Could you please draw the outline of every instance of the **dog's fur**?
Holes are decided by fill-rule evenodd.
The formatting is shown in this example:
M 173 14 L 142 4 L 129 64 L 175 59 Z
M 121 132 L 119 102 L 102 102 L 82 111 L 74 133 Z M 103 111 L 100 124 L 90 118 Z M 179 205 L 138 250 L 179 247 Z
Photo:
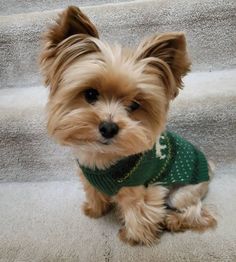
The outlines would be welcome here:
M 167 114 L 170 101 L 176 97 L 182 84 L 182 77 L 189 71 L 190 63 L 186 50 L 186 43 L 184 34 L 180 32 L 167 33 L 153 36 L 141 43 L 135 50 L 123 49 L 119 45 L 111 46 L 100 40 L 96 27 L 91 22 L 77 7 L 69 7 L 60 16 L 57 21 L 44 36 L 44 48 L 41 55 L 40 63 L 46 85 L 50 86 L 50 92 L 48 104 L 48 132 L 60 143 L 71 147 L 82 165 L 92 168 L 96 167 L 102 169 L 109 167 L 121 158 L 151 149 L 165 127 Z M 188 229 L 202 231 L 216 225 L 216 220 L 202 204 L 201 199 L 206 195 L 208 188 L 208 182 L 176 188 L 168 189 L 159 185 L 131 187 L 124 187 L 113 197 L 109 197 L 98 191 L 87 181 L 81 171 L 80 175 L 83 182 L 87 200 L 83 206 L 84 213 L 88 216 L 96 218 L 101 216 L 110 210 L 111 203 L 116 203 L 123 225 L 119 233 L 120 239 L 131 244 L 152 244 L 163 228 L 173 231 L 182 231 Z M 105 120 L 111 120 L 119 126 L 120 132 L 112 139 L 106 139 L 99 134 L 98 125 Z M 99 100 L 93 104 L 89 104 L 84 97 L 84 91 L 89 88 L 93 88 L 99 91 Z M 134 100 L 141 106 L 136 110 L 131 112 L 127 109 Z M 166 202 L 172 209 L 165 208 Z

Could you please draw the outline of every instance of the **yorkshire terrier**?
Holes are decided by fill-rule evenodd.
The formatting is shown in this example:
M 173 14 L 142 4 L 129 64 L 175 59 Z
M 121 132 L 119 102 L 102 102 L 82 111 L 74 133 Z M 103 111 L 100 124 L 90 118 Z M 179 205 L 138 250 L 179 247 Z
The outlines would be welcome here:
M 181 32 L 174 32 L 154 35 L 143 41 L 135 50 L 125 49 L 118 45 L 111 46 L 105 42 L 100 40 L 97 29 L 89 19 L 79 8 L 71 6 L 61 13 L 57 21 L 46 33 L 44 37 L 44 45 L 40 59 L 40 63 L 46 86 L 50 86 L 50 91 L 47 108 L 48 112 L 48 131 L 60 144 L 70 146 L 74 153 L 79 166 L 79 172 L 86 194 L 86 201 L 83 206 L 84 214 L 90 217 L 97 218 L 107 213 L 111 206 L 116 206 L 122 221 L 122 226 L 118 233 L 121 240 L 130 244 L 138 244 L 151 245 L 164 229 L 174 232 L 190 229 L 198 231 L 202 231 L 216 226 L 216 218 L 207 208 L 202 206 L 202 199 L 207 193 L 210 179 L 212 174 L 204 154 L 193 145 L 174 133 L 164 130 L 170 101 L 177 96 L 182 86 L 182 78 L 190 70 L 190 61 L 187 54 L 185 35 Z

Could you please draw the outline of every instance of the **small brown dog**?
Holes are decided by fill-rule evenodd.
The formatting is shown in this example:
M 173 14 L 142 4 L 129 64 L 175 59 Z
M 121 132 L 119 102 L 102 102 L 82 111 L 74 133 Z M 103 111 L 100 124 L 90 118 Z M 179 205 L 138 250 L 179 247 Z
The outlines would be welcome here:
M 149 245 L 153 243 L 163 228 L 172 231 L 182 231 L 188 229 L 202 231 L 216 225 L 216 219 L 202 204 L 201 200 L 207 193 L 209 181 L 208 166 L 204 155 L 188 142 L 173 133 L 165 131 L 166 118 L 170 101 L 177 96 L 182 83 L 182 77 L 189 71 L 190 63 L 187 55 L 185 37 L 183 33 L 167 33 L 153 36 L 141 43 L 136 50 L 124 49 L 117 45 L 111 47 L 106 42 L 102 42 L 95 27 L 88 18 L 76 7 L 69 7 L 62 13 L 57 21 L 45 35 L 45 41 L 40 62 L 46 85 L 50 86 L 50 94 L 48 104 L 48 132 L 60 143 L 71 147 L 81 168 L 80 175 L 83 182 L 87 200 L 83 206 L 84 213 L 88 216 L 96 218 L 101 216 L 109 211 L 112 203 L 116 203 L 123 225 L 119 232 L 120 239 L 131 244 L 144 244 Z

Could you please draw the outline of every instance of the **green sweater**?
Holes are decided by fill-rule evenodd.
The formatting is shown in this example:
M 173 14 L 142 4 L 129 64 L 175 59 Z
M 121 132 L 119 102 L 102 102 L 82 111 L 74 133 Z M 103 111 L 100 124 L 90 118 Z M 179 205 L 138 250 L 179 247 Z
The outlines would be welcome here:
M 166 131 L 168 132 L 163 133 L 159 140 L 159 144 L 155 144 L 151 150 L 122 159 L 108 169 L 102 170 L 88 168 L 79 164 L 85 176 L 90 183 L 100 191 L 110 196 L 114 195 L 123 187 L 127 187 L 143 185 L 147 186 L 150 184 L 157 183 L 164 186 L 195 184 L 209 180 L 208 169 L 208 164 L 204 154 L 189 142 L 174 133 Z

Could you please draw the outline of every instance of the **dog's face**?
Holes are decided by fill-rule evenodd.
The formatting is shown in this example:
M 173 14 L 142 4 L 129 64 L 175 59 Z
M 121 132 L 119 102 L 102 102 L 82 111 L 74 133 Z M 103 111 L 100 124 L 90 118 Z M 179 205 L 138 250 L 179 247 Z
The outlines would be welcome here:
M 89 154 L 93 152 L 109 156 L 121 157 L 145 151 L 151 148 L 155 142 L 156 138 L 164 129 L 169 101 L 176 96 L 181 85 L 181 78 L 189 69 L 190 64 L 186 52 L 185 36 L 181 33 L 172 33 L 154 36 L 140 44 L 136 50 L 123 49 L 119 46 L 110 46 L 99 39 L 96 28 L 84 14 L 77 7 L 70 7 L 60 15 L 56 24 L 47 33 L 45 37 L 45 45 L 41 57 L 41 65 L 46 84 L 50 86 L 50 93 L 48 105 L 49 118 L 48 123 L 48 130 L 60 143 L 74 147 Z

